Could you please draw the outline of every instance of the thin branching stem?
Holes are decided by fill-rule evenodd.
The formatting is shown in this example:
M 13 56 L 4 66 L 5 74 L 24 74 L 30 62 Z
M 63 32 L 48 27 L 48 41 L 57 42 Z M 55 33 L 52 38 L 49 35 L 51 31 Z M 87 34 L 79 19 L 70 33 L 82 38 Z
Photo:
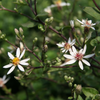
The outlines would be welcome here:
M 100 8 L 95 1 L 96 0 L 93 0 L 93 2 L 98 9 L 99 11 L 100 9 Z

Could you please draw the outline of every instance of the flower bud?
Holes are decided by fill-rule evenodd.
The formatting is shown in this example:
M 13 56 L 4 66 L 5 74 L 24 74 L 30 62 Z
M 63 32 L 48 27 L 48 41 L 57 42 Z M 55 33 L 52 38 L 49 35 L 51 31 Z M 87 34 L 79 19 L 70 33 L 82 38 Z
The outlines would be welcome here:
M 18 29 L 15 28 L 14 30 L 17 36 L 18 34 L 19 36 L 19 32 Z
M 78 95 L 81 94 L 82 90 L 82 86 L 81 85 L 77 85 L 76 88 L 76 90 L 75 90 Z
M 72 82 L 69 82 L 68 86 L 71 87 L 72 87 Z
M 65 80 L 68 80 L 68 76 L 66 75 L 64 76 Z
M 23 34 L 23 30 L 20 26 L 19 31 L 21 34 L 22 36 Z

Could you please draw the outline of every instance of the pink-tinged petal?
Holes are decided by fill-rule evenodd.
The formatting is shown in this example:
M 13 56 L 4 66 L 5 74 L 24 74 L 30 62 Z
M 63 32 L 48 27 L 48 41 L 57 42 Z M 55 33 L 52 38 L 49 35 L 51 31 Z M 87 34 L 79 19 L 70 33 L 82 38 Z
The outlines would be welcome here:
M 82 55 L 83 54 L 84 55 L 86 51 L 86 47 L 87 49 L 86 44 L 83 49 Z
M 4 68 L 9 68 L 14 64 L 9 64 L 4 66 L 2 67 Z
M 77 19 L 77 21 L 81 23 L 82 24 L 84 23 L 82 22 L 81 21 Z
M 26 62 L 30 60 L 30 58 L 26 58 L 28 59 L 24 59 L 19 62 Z
M 62 66 L 72 64 L 76 62 L 76 60 L 74 59 L 72 60 L 71 60 L 62 64 L 63 65 L 59 65 Z
M 78 62 L 80 68 L 83 70 L 83 65 L 81 61 Z
M 88 66 L 90 66 L 90 63 L 84 59 L 82 59 L 82 62 L 86 64 Z
M 15 57 L 9 52 L 8 51 L 8 55 L 10 59 L 14 59 Z
M 89 58 L 95 55 L 96 54 L 90 54 L 83 57 L 84 58 Z
M 16 53 L 16 57 L 18 57 L 19 59 L 20 54 L 20 50 L 21 49 L 17 48 Z
M 62 55 L 66 58 L 70 59 L 74 59 L 74 57 L 70 55 L 66 54 Z
M 22 71 L 24 71 L 24 68 L 20 65 L 18 65 L 18 68 Z
M 15 68 L 15 66 L 11 67 L 9 71 L 8 70 L 7 75 L 11 73 Z
M 24 56 L 25 52 L 25 49 L 24 49 L 20 57 L 18 58 L 20 59 Z
M 69 37 L 68 42 L 70 45 L 71 41 L 71 38 Z

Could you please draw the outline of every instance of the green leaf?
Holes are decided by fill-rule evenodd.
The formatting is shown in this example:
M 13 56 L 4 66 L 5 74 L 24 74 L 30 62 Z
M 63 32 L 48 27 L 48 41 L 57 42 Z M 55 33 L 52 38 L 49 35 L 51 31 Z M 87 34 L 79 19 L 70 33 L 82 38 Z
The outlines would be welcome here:
M 40 17 L 47 16 L 47 14 L 39 14 L 34 18 Z
M 97 39 L 92 39 L 90 42 L 90 43 L 92 46 L 96 46 L 98 43 Z
M 20 24 L 24 27 L 31 28 L 36 26 L 37 24 L 34 23 L 29 21 L 29 22 L 22 24 Z
M 95 38 L 98 40 L 96 41 L 100 42 L 100 36 L 99 36 Z
M 84 7 L 86 8 L 82 11 L 84 11 L 92 16 L 98 20 L 100 20 L 100 12 L 97 8 L 93 7 Z
M 83 98 L 79 95 L 78 94 L 78 99 L 76 100 L 83 100 Z
M 90 97 L 94 97 L 97 93 L 98 95 L 98 91 L 94 88 L 88 87 L 83 87 L 82 89 L 82 93 L 83 92 L 85 96 Z

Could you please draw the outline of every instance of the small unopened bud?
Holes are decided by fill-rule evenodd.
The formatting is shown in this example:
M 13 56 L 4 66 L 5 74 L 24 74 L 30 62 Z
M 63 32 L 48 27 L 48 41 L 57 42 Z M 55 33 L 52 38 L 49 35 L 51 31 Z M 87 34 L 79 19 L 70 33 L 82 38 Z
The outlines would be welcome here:
M 50 21 L 52 24 L 53 20 L 53 17 L 50 17 Z
M 18 12 L 17 8 L 14 8 L 15 11 Z
M 66 75 L 64 76 L 65 80 L 68 80 L 68 76 Z
M 45 51 L 45 53 L 48 49 L 48 46 L 46 45 L 44 45 Z
M 23 30 L 20 26 L 19 31 L 21 34 L 22 36 L 23 34 Z
M 18 29 L 15 28 L 14 30 L 17 36 L 18 34 L 19 36 L 19 32 Z
M 81 94 L 82 90 L 82 86 L 81 85 L 77 85 L 76 88 L 76 92 L 78 95 Z
M 78 85 L 74 84 L 74 88 L 76 88 L 76 86 Z
M 74 21 L 72 20 L 70 20 L 70 24 L 73 29 L 74 27 Z
M 69 82 L 68 86 L 71 87 L 72 87 L 72 82 Z
M 15 76 L 13 77 L 17 80 L 20 80 L 20 77 Z
M 39 39 L 36 37 L 33 39 L 36 41 Z
M 21 0 L 19 0 L 20 3 L 25 3 Z

